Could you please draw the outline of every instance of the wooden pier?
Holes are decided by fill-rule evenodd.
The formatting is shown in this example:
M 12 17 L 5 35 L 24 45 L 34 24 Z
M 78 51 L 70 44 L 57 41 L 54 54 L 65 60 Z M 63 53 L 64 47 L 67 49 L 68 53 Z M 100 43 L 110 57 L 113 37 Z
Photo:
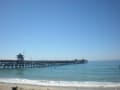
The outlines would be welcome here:
M 20 55 L 17 55 L 17 60 L 0 60 L 0 69 L 9 69 L 24 68 L 39 68 L 43 67 L 56 66 L 66 65 L 75 64 L 82 64 L 87 63 L 87 60 L 81 59 L 83 60 L 76 60 L 78 59 L 72 60 L 38 60 L 34 61 L 28 60 L 24 60 L 24 58 L 22 54 L 18 54 Z

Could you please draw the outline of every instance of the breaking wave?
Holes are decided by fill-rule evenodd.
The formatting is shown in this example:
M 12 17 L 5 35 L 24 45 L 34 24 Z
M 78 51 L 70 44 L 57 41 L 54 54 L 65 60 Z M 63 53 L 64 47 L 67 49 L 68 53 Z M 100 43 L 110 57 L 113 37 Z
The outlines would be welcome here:
M 120 82 L 102 82 L 88 81 L 81 82 L 77 81 L 59 81 L 45 80 L 31 80 L 27 79 L 13 78 L 0 78 L 0 82 L 3 83 L 7 83 L 22 84 L 34 85 L 49 86 L 62 86 L 77 87 L 120 87 Z

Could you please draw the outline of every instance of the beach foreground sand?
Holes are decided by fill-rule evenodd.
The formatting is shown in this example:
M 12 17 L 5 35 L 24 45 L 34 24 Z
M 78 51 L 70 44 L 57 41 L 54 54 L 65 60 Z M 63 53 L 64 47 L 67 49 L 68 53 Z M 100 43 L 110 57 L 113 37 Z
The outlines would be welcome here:
M 69 86 L 70 87 L 65 86 L 67 87 L 63 86 L 46 86 L 32 85 L 16 84 L 2 83 L 1 83 L 0 84 L 0 90 L 14 90 L 13 87 L 17 87 L 17 89 L 15 90 L 120 90 L 120 87 L 71 87 Z

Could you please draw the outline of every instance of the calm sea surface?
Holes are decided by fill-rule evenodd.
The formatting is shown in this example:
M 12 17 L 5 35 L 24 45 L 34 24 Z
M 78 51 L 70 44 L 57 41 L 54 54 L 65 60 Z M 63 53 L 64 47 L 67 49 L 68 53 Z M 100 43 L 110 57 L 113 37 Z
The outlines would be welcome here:
M 90 61 L 86 64 L 81 64 L 69 65 L 53 67 L 39 68 L 34 68 L 18 69 L 9 69 L 3 70 L 5 69 L 0 69 L 0 81 L 12 79 L 19 80 L 20 78 L 20 80 L 24 79 L 24 81 L 27 80 L 33 80 L 40 81 L 38 80 L 49 81 L 65 81 L 69 82 L 73 81 L 80 82 L 115 82 L 120 83 L 120 62 L 119 60 L 117 61 Z

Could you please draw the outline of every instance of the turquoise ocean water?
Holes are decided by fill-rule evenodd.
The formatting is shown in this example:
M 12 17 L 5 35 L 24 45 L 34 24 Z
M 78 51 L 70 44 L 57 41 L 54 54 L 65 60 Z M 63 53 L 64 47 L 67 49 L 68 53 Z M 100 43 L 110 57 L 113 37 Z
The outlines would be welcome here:
M 18 83 L 34 84 L 39 85 L 71 85 L 75 86 L 90 85 L 98 85 L 96 86 L 105 85 L 116 85 L 120 86 L 120 60 L 115 60 L 111 61 L 90 61 L 86 64 L 76 64 L 72 65 L 58 66 L 54 67 L 38 68 L 34 68 L 16 69 L 0 69 L 0 82 Z

